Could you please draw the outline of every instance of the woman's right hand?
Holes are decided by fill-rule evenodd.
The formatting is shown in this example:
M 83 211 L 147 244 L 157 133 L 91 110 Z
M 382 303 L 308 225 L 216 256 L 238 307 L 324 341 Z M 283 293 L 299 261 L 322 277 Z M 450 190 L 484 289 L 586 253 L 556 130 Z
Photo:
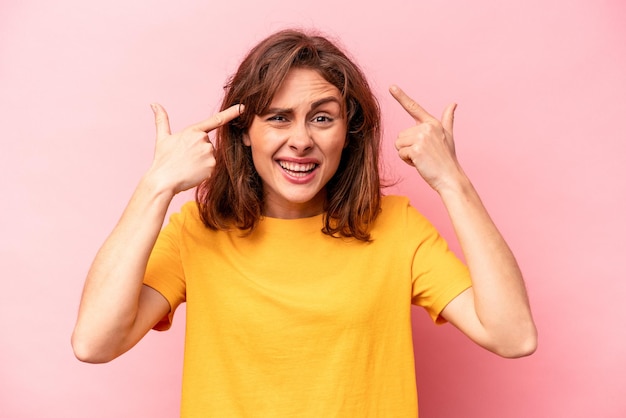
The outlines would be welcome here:
M 214 147 L 209 140 L 208 133 L 238 117 L 242 106 L 238 104 L 232 106 L 202 121 L 187 127 L 179 132 L 172 134 L 170 129 L 169 118 L 164 108 L 159 104 L 151 104 L 155 116 L 156 132 L 156 140 L 155 153 L 152 165 L 148 173 L 164 190 L 170 191 L 173 195 L 196 186 L 211 175 L 215 166 Z

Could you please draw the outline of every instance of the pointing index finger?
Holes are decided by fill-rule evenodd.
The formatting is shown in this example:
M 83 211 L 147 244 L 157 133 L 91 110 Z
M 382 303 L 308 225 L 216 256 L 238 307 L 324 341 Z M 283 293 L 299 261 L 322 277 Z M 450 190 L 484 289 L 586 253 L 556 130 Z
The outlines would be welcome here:
M 414 100 L 408 96 L 408 95 L 396 85 L 392 85 L 389 90 L 391 94 L 398 102 L 416 122 L 423 122 L 430 119 L 435 118 L 431 115 Z
M 206 119 L 191 126 L 191 128 L 200 130 L 208 133 L 209 132 L 223 125 L 240 116 L 243 107 L 244 106 L 240 104 L 236 104 L 222 111 L 217 113 Z
M 157 137 L 167 136 L 171 134 L 168 115 L 164 108 L 160 104 L 156 103 L 153 103 L 150 105 L 154 113 L 156 129 Z

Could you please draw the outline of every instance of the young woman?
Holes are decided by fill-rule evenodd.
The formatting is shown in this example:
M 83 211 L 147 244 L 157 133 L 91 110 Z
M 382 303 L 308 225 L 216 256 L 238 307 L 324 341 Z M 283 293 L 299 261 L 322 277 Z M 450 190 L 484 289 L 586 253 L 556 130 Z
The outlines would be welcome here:
M 164 108 L 153 104 L 157 133 L 155 161 L 140 182 L 117 226 L 100 249 L 88 274 L 72 342 L 77 358 L 90 362 L 110 361 L 134 346 L 151 328 L 167 330 L 177 307 L 185 301 L 187 313 L 182 416 L 355 417 L 363 416 L 416 417 L 417 409 L 410 316 L 411 303 L 425 307 L 435 322 L 449 321 L 478 344 L 506 358 L 531 354 L 536 346 L 536 333 L 521 275 L 514 258 L 454 155 L 452 104 L 438 121 L 394 85 L 389 91 L 417 123 L 401 133 L 395 142 L 400 158 L 411 165 L 440 196 L 450 216 L 467 262 L 467 267 L 456 258 L 434 228 L 401 196 L 382 196 L 378 168 L 380 133 L 380 109 L 360 69 L 326 38 L 288 29 L 270 36 L 251 50 L 227 85 L 221 113 L 172 135 Z M 185 204 L 161 232 L 167 207 L 176 193 L 197 186 L 196 201 Z M 216 130 L 216 145 L 210 143 L 207 133 Z

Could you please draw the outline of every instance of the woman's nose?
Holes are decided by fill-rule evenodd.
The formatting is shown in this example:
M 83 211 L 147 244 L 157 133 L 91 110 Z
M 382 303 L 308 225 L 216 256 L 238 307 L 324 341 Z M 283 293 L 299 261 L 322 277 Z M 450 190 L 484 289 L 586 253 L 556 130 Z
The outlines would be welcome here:
M 299 123 L 294 126 L 289 135 L 288 144 L 291 149 L 298 152 L 302 152 L 307 151 L 313 147 L 314 142 L 310 131 L 305 123 Z

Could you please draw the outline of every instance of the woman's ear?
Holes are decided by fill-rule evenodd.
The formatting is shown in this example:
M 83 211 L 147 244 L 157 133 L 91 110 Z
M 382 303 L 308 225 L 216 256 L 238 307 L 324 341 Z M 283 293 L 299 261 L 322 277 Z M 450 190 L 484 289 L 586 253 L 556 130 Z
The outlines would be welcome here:
M 247 131 L 243 133 L 242 138 L 243 142 L 245 146 L 251 146 L 251 142 Z

